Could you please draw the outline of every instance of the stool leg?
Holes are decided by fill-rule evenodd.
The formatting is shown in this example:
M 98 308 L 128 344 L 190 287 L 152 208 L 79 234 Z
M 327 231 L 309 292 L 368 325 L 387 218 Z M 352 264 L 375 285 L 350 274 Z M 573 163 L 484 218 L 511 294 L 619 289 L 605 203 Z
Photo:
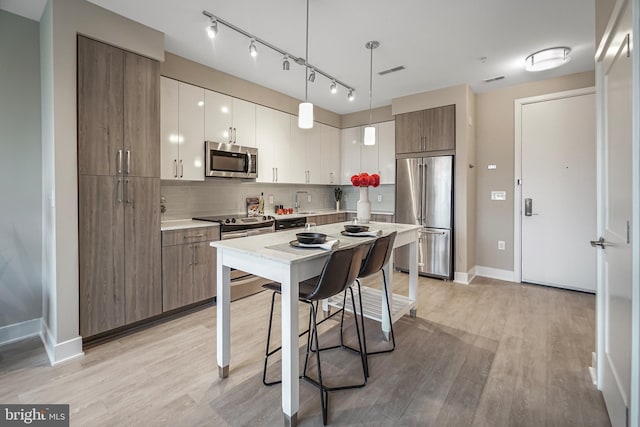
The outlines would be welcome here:
M 318 380 L 321 400 L 323 421 L 323 425 L 327 425 L 328 401 L 328 393 L 325 389 L 323 384 L 322 377 L 320 357 L 320 351 L 316 351 L 317 364 L 318 376 Z M 310 304 L 313 317 L 313 333 L 317 346 L 319 342 L 318 340 L 316 311 L 312 304 Z
M 303 372 L 303 376 L 307 376 L 307 369 L 309 357 L 309 351 L 313 351 L 312 346 L 312 335 L 311 330 L 312 314 L 312 310 L 311 310 L 313 308 L 312 304 L 309 313 L 308 336 L 306 349 L 305 362 Z M 316 342 L 316 346 L 318 346 L 317 340 Z
M 356 278 L 357 289 L 358 287 L 359 301 L 360 310 L 362 329 L 362 338 L 364 351 L 365 363 L 366 369 L 365 367 L 366 376 L 369 377 L 368 355 L 366 343 L 366 339 L 364 313 L 363 309 L 362 300 L 361 286 L 360 281 Z M 354 312 L 354 316 L 356 315 Z
M 264 385 L 272 385 L 279 382 L 271 383 L 266 382 L 266 374 L 269 354 L 270 354 L 269 350 L 270 346 L 270 339 L 272 328 L 273 315 L 275 300 L 276 292 L 272 292 L 271 304 L 268 331 L 264 363 L 263 376 L 262 380 Z
M 360 329 L 358 324 L 357 313 L 354 313 L 353 317 L 354 319 L 356 329 L 359 348 L 363 372 L 364 383 L 366 384 L 368 375 L 368 370 L 366 358 L 366 353 L 363 349 L 362 341 L 360 333 Z M 353 288 L 349 286 L 349 289 L 351 296 L 352 303 L 355 311 L 355 302 Z
M 395 336 L 393 328 L 393 321 L 392 321 L 390 305 L 389 298 L 386 299 L 387 303 L 387 309 L 390 322 L 390 329 L 392 340 L 392 347 L 391 351 L 395 350 L 396 345 L 395 340 Z M 385 294 L 389 295 L 388 294 L 387 283 L 386 275 L 384 270 L 382 270 L 383 278 L 384 290 Z

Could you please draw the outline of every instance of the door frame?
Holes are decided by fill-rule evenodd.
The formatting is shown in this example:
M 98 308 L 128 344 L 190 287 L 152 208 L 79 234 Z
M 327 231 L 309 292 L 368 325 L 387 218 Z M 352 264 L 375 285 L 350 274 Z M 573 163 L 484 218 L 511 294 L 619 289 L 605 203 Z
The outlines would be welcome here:
M 632 203 L 631 226 L 632 262 L 631 354 L 631 373 L 628 420 L 628 425 L 640 425 L 640 257 L 640 91 L 640 21 L 640 0 L 617 0 L 613 9 L 602 39 L 597 41 L 598 45 L 595 57 L 597 114 L 598 182 L 600 182 L 602 166 L 601 160 L 605 139 L 606 109 L 606 100 L 603 94 L 604 78 L 603 62 L 606 60 L 608 48 L 615 39 L 618 25 L 624 10 L 628 6 L 632 8 L 632 46 L 636 47 L 632 51 L 632 180 Z M 603 285 L 599 271 L 596 295 L 596 382 L 598 389 L 602 389 L 603 358 L 599 356 L 604 354 L 605 344 L 605 317 L 603 313 L 606 296 L 603 291 Z M 603 231 L 603 220 L 600 216 L 600 204 L 602 188 L 598 188 L 598 235 Z M 597 261 L 600 263 L 600 252 Z
M 514 281 L 518 283 L 522 283 L 522 219 L 521 215 L 522 197 L 521 181 L 522 173 L 522 109 L 525 105 L 592 94 L 596 93 L 595 87 L 588 87 L 572 90 L 552 93 L 531 97 L 516 99 L 514 102 L 514 114 L 515 119 L 514 124 L 515 135 L 514 154 L 514 195 L 513 199 L 514 211 L 514 233 L 513 237 L 514 247 L 513 253 L 514 257 Z

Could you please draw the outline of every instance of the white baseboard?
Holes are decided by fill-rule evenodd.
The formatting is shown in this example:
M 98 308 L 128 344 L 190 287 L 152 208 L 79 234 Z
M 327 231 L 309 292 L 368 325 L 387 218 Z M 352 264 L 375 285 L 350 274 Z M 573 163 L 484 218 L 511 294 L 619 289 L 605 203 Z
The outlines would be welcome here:
M 518 283 L 519 281 L 516 280 L 514 271 L 503 270 L 489 267 L 480 266 L 476 266 L 475 269 L 476 275 L 480 276 L 500 280 L 514 282 Z
M 2 327 L 0 327 L 0 345 L 2 345 L 21 340 L 34 336 L 38 336 L 41 334 L 42 326 L 42 318 L 38 318 Z
M 476 268 L 474 265 L 467 273 L 455 272 L 454 277 L 454 282 L 456 283 L 468 285 L 475 278 L 476 274 Z
M 588 369 L 591 377 L 592 382 L 596 387 L 597 385 L 597 373 L 596 369 L 597 363 L 597 357 L 595 352 L 592 352 L 592 360 L 591 365 Z
M 53 366 L 84 355 L 82 348 L 82 339 L 80 336 L 57 344 L 45 322 L 42 322 L 42 333 L 41 337 L 49 358 L 51 366 Z

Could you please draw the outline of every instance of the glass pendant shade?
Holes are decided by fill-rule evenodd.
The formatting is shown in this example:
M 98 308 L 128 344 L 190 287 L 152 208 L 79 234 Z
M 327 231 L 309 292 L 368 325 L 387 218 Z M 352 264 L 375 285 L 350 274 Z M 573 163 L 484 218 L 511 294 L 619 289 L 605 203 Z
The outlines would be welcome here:
M 313 104 L 309 102 L 303 102 L 299 104 L 298 123 L 298 127 L 302 129 L 309 129 L 313 128 L 313 123 L 314 119 L 313 114 Z
M 368 126 L 364 128 L 364 145 L 375 145 L 375 127 L 373 126 Z

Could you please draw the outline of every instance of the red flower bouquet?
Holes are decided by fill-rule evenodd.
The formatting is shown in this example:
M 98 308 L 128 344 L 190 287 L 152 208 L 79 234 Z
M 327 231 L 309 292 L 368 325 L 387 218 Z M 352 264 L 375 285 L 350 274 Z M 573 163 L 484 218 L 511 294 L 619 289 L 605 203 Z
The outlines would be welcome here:
M 363 172 L 357 175 L 353 175 L 351 178 L 351 182 L 353 186 L 360 187 L 366 187 L 370 186 L 377 187 L 380 185 L 380 176 L 374 173 L 370 175 L 365 172 Z

